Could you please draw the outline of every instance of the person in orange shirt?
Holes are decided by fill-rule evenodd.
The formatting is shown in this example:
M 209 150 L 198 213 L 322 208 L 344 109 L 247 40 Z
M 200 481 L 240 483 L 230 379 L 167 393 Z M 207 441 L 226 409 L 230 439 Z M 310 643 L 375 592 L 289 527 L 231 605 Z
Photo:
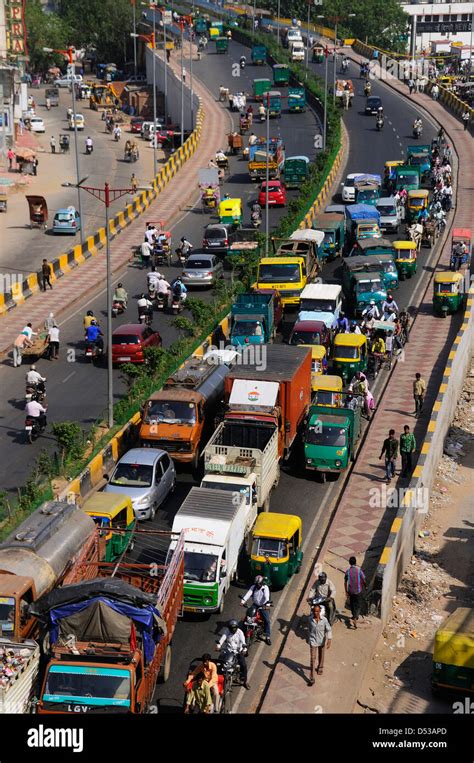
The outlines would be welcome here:
M 207 653 L 202 656 L 202 661 L 195 667 L 193 671 L 189 673 L 187 678 L 183 685 L 187 690 L 189 687 L 189 682 L 193 680 L 198 674 L 203 673 L 213 696 L 215 712 L 218 712 L 220 704 L 218 685 L 218 677 L 216 663 L 212 662 L 210 654 Z

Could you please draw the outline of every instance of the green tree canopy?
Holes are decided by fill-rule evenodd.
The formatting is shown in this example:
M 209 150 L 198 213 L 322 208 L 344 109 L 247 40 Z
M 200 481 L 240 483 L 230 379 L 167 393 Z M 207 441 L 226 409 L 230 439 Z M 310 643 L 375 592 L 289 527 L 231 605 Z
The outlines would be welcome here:
M 58 13 L 69 29 L 71 38 L 76 48 L 88 48 L 92 47 L 96 49 L 99 60 L 110 62 L 123 63 L 127 56 L 127 51 L 131 49 L 132 13 L 132 7 L 129 0 L 61 0 L 58 4 Z
M 58 49 L 63 49 L 67 48 L 68 33 L 67 26 L 63 20 L 55 14 L 48 14 L 44 13 L 40 0 L 29 0 L 26 4 L 25 16 L 28 50 L 30 58 L 29 67 L 31 71 L 42 71 L 55 63 L 61 67 L 64 63 L 64 57 L 43 52 L 43 47 Z

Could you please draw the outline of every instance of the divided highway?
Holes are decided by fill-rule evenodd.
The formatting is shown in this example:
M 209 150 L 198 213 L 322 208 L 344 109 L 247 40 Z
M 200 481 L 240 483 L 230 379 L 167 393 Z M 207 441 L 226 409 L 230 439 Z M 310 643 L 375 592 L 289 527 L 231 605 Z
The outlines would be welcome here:
M 39 369 L 48 376 L 48 396 L 50 407 L 50 420 L 75 420 L 86 425 L 97 419 L 106 406 L 106 370 L 83 363 L 81 347 L 83 315 L 88 308 L 104 317 L 105 297 L 103 291 L 85 303 L 62 322 L 62 358 L 57 364 L 39 363 Z M 343 116 L 349 132 L 350 144 L 347 172 L 359 171 L 381 173 L 386 160 L 401 158 L 411 140 L 411 127 L 415 114 L 413 107 L 381 84 L 374 83 L 372 92 L 382 97 L 386 115 L 386 124 L 382 134 L 375 131 L 375 118 L 364 116 L 363 86 L 355 69 L 350 70 L 355 86 L 354 106 Z M 24 445 L 23 371 L 4 366 L 0 370 L 0 381 L 3 391 L 0 407 L 4 435 L 0 442 L 0 482 L 8 491 L 23 482 L 29 471 L 28 459 L 36 457 L 42 447 L 55 447 L 48 433 L 32 446 Z M 178 624 L 173 645 L 173 660 L 170 680 L 156 691 L 159 712 L 180 711 L 183 694 L 182 684 L 190 659 L 204 651 L 214 651 L 215 636 L 226 620 L 244 613 L 237 597 L 243 590 L 234 584 L 228 594 L 223 615 L 213 615 L 209 619 L 187 618 Z M 289 465 L 283 470 L 278 488 L 272 497 L 272 511 L 298 514 L 302 517 L 304 538 L 312 543 L 305 549 L 308 556 L 313 555 L 319 541 L 318 528 L 324 524 L 332 500 L 337 492 L 337 483 L 319 484 L 309 477 L 296 476 Z M 217 56 L 211 51 L 195 64 L 195 74 L 215 95 L 222 84 L 232 91 L 245 90 L 250 93 L 253 78 L 268 75 L 269 67 L 247 66 L 239 80 L 232 78 L 231 64 L 249 51 L 232 41 L 227 57 Z M 313 157 L 314 134 L 320 130 L 316 116 L 309 110 L 303 115 L 283 114 L 282 119 L 271 121 L 271 134 L 281 136 L 285 142 L 287 156 L 300 153 Z M 249 220 L 249 205 L 255 197 L 256 188 L 248 179 L 245 162 L 231 157 L 231 176 L 225 187 L 229 194 L 242 197 L 246 208 L 245 221 Z M 156 529 L 170 528 L 175 513 L 193 484 L 190 474 L 179 474 L 177 491 L 157 514 L 153 524 Z M 198 247 L 208 218 L 197 209 L 183 214 L 172 229 L 175 243 L 184 234 Z M 146 286 L 145 273 L 130 266 L 119 276 L 132 298 L 126 315 L 119 319 L 118 323 L 136 319 L 134 299 Z M 395 297 L 400 307 L 411 304 L 425 266 L 432 255 L 429 250 L 422 250 L 418 274 L 414 279 L 402 283 Z M 155 316 L 154 325 L 162 334 L 164 346 L 169 345 L 177 336 L 169 316 Z M 285 617 L 276 615 L 281 598 L 285 592 L 274 593 L 273 641 L 277 644 L 286 626 Z M 258 680 L 251 691 L 238 690 L 233 698 L 248 706 L 258 691 Z M 326 268 L 323 277 L 328 281 L 340 279 L 340 262 L 333 262 Z M 119 371 L 115 371 L 115 393 L 118 400 L 124 390 Z M 66 363 L 66 348 L 77 350 L 76 363 Z M 271 210 L 270 218 L 272 227 L 286 210 Z M 429 142 L 435 131 L 425 123 L 424 142 Z M 268 662 L 275 649 L 264 646 L 263 658 Z M 229 113 L 229 128 L 237 123 L 238 115 Z M 299 583 L 297 578 L 290 586 L 290 596 L 294 596 Z M 175 277 L 179 271 L 174 265 L 168 272 L 169 277 Z M 254 132 L 264 134 L 264 125 L 256 125 Z M 323 75 L 323 67 L 311 64 L 312 69 Z M 137 244 L 141 239 L 141 228 L 137 223 Z M 213 155 L 218 146 L 209 146 L 209 157 Z M 374 389 L 375 398 L 382 379 L 378 379 Z M 196 293 L 206 299 L 208 294 Z

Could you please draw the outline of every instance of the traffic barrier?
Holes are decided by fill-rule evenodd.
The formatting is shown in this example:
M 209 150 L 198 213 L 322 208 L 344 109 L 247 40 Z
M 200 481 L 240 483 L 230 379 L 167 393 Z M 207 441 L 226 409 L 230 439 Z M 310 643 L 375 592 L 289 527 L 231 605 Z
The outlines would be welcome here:
M 127 207 L 115 215 L 109 222 L 109 230 L 112 239 L 138 217 L 146 211 L 152 201 L 159 195 L 174 176 L 194 153 L 201 139 L 205 115 L 201 104 L 196 119 L 196 127 L 185 142 L 160 170 L 153 181 L 153 188 L 139 193 Z M 106 240 L 105 227 L 101 227 L 94 235 L 88 237 L 84 244 L 77 245 L 49 263 L 51 271 L 51 284 L 73 268 L 78 267 L 91 257 L 97 255 L 99 250 L 104 246 Z M 37 291 L 40 273 L 30 273 L 21 283 L 13 285 L 11 291 L 0 294 L 0 317 L 6 314 L 18 304 L 22 303 Z
M 432 410 L 425 438 L 420 450 L 420 455 L 401 505 L 392 524 L 389 536 L 382 552 L 375 576 L 373 589 L 381 592 L 381 604 L 380 615 L 383 623 L 387 621 L 391 611 L 392 599 L 396 592 L 402 576 L 409 563 L 414 550 L 418 531 L 427 512 L 430 492 L 435 478 L 437 466 L 442 455 L 446 435 L 452 421 L 456 407 L 471 360 L 474 344 L 474 287 L 470 287 L 463 323 L 454 341 L 443 375 L 437 397 Z

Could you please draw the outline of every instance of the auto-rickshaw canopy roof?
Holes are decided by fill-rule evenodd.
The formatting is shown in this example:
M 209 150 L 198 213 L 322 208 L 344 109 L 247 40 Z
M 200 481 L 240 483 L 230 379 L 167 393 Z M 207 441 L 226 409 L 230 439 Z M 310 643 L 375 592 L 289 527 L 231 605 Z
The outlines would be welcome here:
M 361 347 L 366 344 L 367 340 L 366 336 L 361 334 L 351 334 L 341 333 L 336 335 L 334 342 L 334 346 L 344 346 Z
M 443 272 L 435 274 L 434 283 L 458 283 L 464 281 L 464 276 L 460 273 Z
M 130 497 L 125 494 L 115 493 L 99 492 L 90 497 L 82 506 L 82 510 L 88 514 L 108 516 L 112 520 L 122 510 L 127 506 L 127 523 L 133 521 L 134 515 Z
M 472 240 L 472 230 L 465 228 L 457 228 L 452 230 L 452 239 L 458 239 L 470 241 Z
M 336 375 L 324 375 L 319 377 L 314 381 L 313 388 L 316 390 L 323 390 L 337 392 L 342 392 L 343 387 L 343 383 L 342 378 Z
M 415 249 L 417 248 L 417 244 L 412 241 L 398 240 L 392 243 L 393 247 L 397 250 L 410 250 Z
M 408 193 L 408 199 L 416 198 L 420 198 L 427 199 L 429 196 L 429 191 L 426 189 L 420 189 L 416 190 L 409 190 Z
M 312 355 L 312 359 L 318 360 L 322 360 L 326 355 L 326 346 L 324 345 L 301 345 L 304 346 L 310 346 L 311 348 Z
M 385 162 L 385 167 L 391 168 L 394 167 L 400 166 L 404 164 L 404 160 L 393 160 Z
M 240 198 L 234 198 L 221 201 L 219 205 L 219 215 L 231 214 L 242 215 L 242 202 Z
M 258 517 L 253 530 L 253 536 L 268 537 L 280 539 L 289 539 L 299 530 L 301 534 L 302 523 L 301 518 L 295 515 L 283 514 L 268 512 L 262 512 Z

